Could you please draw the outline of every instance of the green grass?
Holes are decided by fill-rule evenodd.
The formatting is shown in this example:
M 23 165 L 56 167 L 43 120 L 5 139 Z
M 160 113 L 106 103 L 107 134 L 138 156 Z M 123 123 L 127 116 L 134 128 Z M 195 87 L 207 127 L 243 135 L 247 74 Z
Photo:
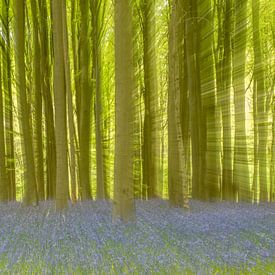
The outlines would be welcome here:
M 87 270 L 81 267 L 82 266 L 67 268 L 66 266 L 66 272 L 63 266 L 48 267 L 45 262 L 29 263 L 23 262 L 19 262 L 8 272 L 2 272 L 1 270 L 4 270 L 7 264 L 7 260 L 3 256 L 0 259 L 0 274 L 68 274 L 68 270 L 70 274 L 97 274 L 108 275 L 115 274 L 145 274 L 140 272 L 142 269 L 142 267 L 134 266 L 125 266 L 117 271 L 114 263 L 113 266 L 112 273 L 107 273 L 103 271 L 97 270 Z M 224 274 L 229 275 L 244 275 L 248 274 L 263 275 L 270 275 L 275 274 L 275 261 L 269 262 L 264 262 L 258 261 L 254 267 L 250 267 L 244 266 L 240 268 L 225 266 L 210 266 L 210 268 L 204 272 L 198 274 L 207 274 L 220 275 Z M 179 275 L 184 274 L 188 275 L 197 274 L 196 272 L 189 270 L 182 270 L 176 264 L 166 269 L 160 269 L 160 271 L 152 273 L 149 270 L 149 274 L 159 274 L 163 275 L 168 274 Z M 110 261 L 112 259 L 106 255 L 106 261 Z

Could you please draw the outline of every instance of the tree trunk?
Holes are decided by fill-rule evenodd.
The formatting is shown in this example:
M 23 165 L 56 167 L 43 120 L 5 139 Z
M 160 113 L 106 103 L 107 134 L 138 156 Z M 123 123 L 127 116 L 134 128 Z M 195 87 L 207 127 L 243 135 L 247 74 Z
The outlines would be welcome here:
M 275 112 L 273 107 L 273 115 L 272 132 L 272 138 L 271 159 L 270 176 L 271 180 L 270 181 L 270 193 L 271 199 L 269 200 L 275 202 Z M 274 107 L 274 102 L 273 105 Z
M 199 31 L 197 27 L 197 2 L 192 0 L 186 0 L 184 5 L 185 17 L 186 57 L 187 63 L 188 87 L 189 93 L 190 125 L 192 148 L 192 197 L 195 199 L 200 199 L 204 197 L 204 179 L 203 175 L 204 171 L 204 160 L 205 154 L 204 149 L 204 138 L 203 115 L 201 103 L 200 78 L 198 46 Z
M 95 112 L 96 134 L 96 155 L 97 195 L 97 199 L 104 199 L 106 196 L 106 184 L 104 181 L 104 166 L 103 145 L 102 128 L 103 124 L 102 117 L 102 83 L 101 68 L 102 64 L 101 57 L 101 44 L 103 28 L 103 24 L 102 11 L 104 3 L 98 0 L 92 0 L 91 5 L 92 22 L 93 38 L 92 53 L 93 63 L 93 75 L 95 79 Z
M 220 200 L 220 186 L 219 181 L 220 177 L 219 164 L 220 160 L 219 155 L 219 143 L 218 126 L 216 106 L 215 76 L 214 71 L 213 45 L 214 39 L 214 23 L 213 8 L 210 0 L 200 1 L 198 9 L 199 10 L 200 26 L 200 76 L 201 83 L 202 103 L 205 112 L 207 133 L 206 138 L 207 146 L 206 157 L 205 191 L 209 200 Z
M 114 194 L 113 220 L 119 218 L 126 222 L 135 218 L 135 213 L 133 195 L 133 174 L 132 151 L 133 111 L 134 108 L 133 103 L 134 84 L 133 55 L 132 18 L 130 1 L 126 0 L 116 0 L 115 3 L 115 87 L 116 91 L 115 100 L 116 100 L 115 104 L 116 116 L 115 120 L 116 130 L 115 139 Z
M 57 210 L 62 210 L 66 208 L 68 203 L 68 172 L 67 149 L 66 115 L 66 100 L 65 77 L 64 51 L 63 30 L 64 19 L 62 13 L 62 7 L 65 3 L 64 0 L 57 1 L 53 0 L 52 2 L 53 24 L 53 34 L 54 56 L 54 89 L 55 111 L 55 123 L 56 129 L 55 133 L 56 141 L 56 207 Z
M 9 13 L 10 1 L 3 1 L 2 10 L 2 14 L 3 26 L 2 30 L 6 39 L 6 44 L 3 45 L 3 55 L 2 59 L 3 65 L 3 81 L 4 93 L 5 95 L 3 104 L 5 105 L 5 132 L 6 136 L 5 140 L 6 152 L 6 160 L 7 176 L 8 184 L 9 200 L 16 200 L 16 193 L 15 170 L 14 140 L 13 119 L 13 99 L 12 92 L 11 73 L 12 69 L 11 68 L 10 45 L 10 20 Z
M 266 98 L 265 79 L 265 75 L 260 34 L 259 18 L 260 14 L 259 10 L 260 10 L 259 0 L 253 0 L 252 3 L 253 34 L 254 65 L 254 80 L 253 91 L 255 94 L 254 98 L 256 99 L 257 108 L 256 110 L 256 126 L 255 133 L 258 137 L 258 144 L 254 144 L 257 151 L 255 157 L 257 162 L 255 167 L 259 166 L 260 197 L 260 201 L 269 201 L 268 178 L 268 157 L 267 149 L 268 129 L 268 115 L 266 109 L 265 102 Z
M 2 81 L 4 77 L 2 71 L 2 64 L 1 55 L 0 58 L 0 191 L 1 189 L 0 196 L 0 200 L 1 202 L 9 200 L 8 199 L 8 185 L 6 169 L 5 158 L 5 145 L 4 124 L 4 115 L 3 102 L 3 98 Z
M 88 39 L 88 0 L 80 0 L 81 20 L 80 43 L 80 66 L 81 70 L 80 81 L 80 91 L 81 95 L 80 104 L 80 130 L 79 137 L 80 159 L 79 167 L 80 179 L 80 187 L 81 185 L 80 194 L 82 200 L 91 199 L 90 182 L 90 125 L 91 117 L 90 119 L 91 92 L 89 88 L 88 73 L 89 75 L 89 62 Z
M 188 127 L 186 130 L 187 123 L 182 124 L 181 119 L 185 120 L 187 122 L 186 117 L 181 117 L 181 97 L 185 96 L 185 102 L 187 105 L 187 90 L 184 89 L 183 83 L 181 80 L 183 76 L 181 68 L 181 63 L 184 63 L 183 56 L 183 42 L 184 38 L 183 31 L 183 12 L 182 5 L 179 0 L 175 0 L 172 7 L 172 11 L 169 28 L 169 78 L 168 101 L 168 180 L 169 200 L 172 205 L 178 207 L 183 207 L 188 208 L 188 190 L 187 167 L 187 148 L 188 140 L 185 134 L 183 139 L 182 129 L 188 132 Z
M 71 73 L 69 55 L 68 39 L 67 20 L 66 7 L 65 2 L 63 2 L 62 9 L 62 15 L 64 19 L 63 26 L 63 31 L 64 53 L 65 75 L 66 89 L 67 95 L 68 117 L 67 121 L 69 130 L 69 141 L 70 155 L 69 153 L 70 159 L 70 174 L 71 194 L 71 200 L 74 204 L 77 200 L 76 191 L 76 169 L 75 146 L 75 137 L 74 126 L 73 103 L 72 98 L 71 77 Z
M 247 146 L 246 126 L 245 105 L 245 96 L 246 88 L 245 83 L 246 47 L 247 25 L 247 0 L 235 0 L 235 16 L 236 16 L 234 36 L 234 49 L 233 72 L 234 101 L 235 105 L 235 146 L 233 179 L 234 186 L 238 191 L 238 201 L 251 201 L 250 179 L 249 172 Z
M 159 169 L 159 157 L 160 153 L 159 146 L 159 140 L 158 105 L 159 107 L 158 98 L 157 71 L 156 60 L 156 31 L 155 8 L 155 0 L 143 0 L 143 45 L 144 83 L 145 87 L 144 96 L 145 110 L 144 127 L 143 174 L 143 185 L 147 190 L 147 198 L 149 199 L 157 196 L 157 188 Z
M 224 1 L 220 0 L 218 3 L 217 14 L 218 12 L 218 37 L 216 63 L 216 80 L 218 104 L 221 108 L 222 124 L 222 182 L 221 186 L 222 192 L 222 199 L 227 200 L 234 200 L 233 187 L 233 148 L 232 115 L 231 107 L 232 103 L 231 101 L 232 73 L 232 27 L 231 29 L 232 21 L 232 0 Z
M 50 60 L 51 52 L 49 51 L 48 40 L 48 27 L 47 22 L 48 18 L 47 7 L 47 1 L 44 0 L 39 2 L 40 13 L 41 23 L 41 30 L 39 33 L 40 37 L 41 49 L 41 64 L 40 62 L 41 70 L 42 94 L 44 101 L 45 122 L 46 136 L 46 199 L 55 199 L 56 181 L 56 148 L 54 124 L 53 102 L 50 83 L 50 77 L 51 73 L 50 66 Z
M 25 186 L 24 203 L 27 205 L 37 204 L 37 198 L 36 179 L 35 175 L 34 154 L 32 142 L 32 136 L 30 116 L 30 109 L 29 104 L 27 101 L 26 87 L 24 55 L 25 51 L 25 32 L 24 28 L 25 22 L 25 16 L 24 12 L 25 2 L 21 0 L 16 0 L 14 5 L 15 25 L 15 55 L 16 67 L 17 85 L 19 97 L 19 102 L 21 114 L 21 124 L 23 135 L 23 147 L 25 159 L 24 158 L 25 166 Z
M 33 0 L 31 3 L 32 14 L 33 26 L 33 37 L 34 57 L 33 61 L 34 83 L 33 87 L 35 96 L 35 105 L 34 128 L 34 144 L 35 160 L 36 178 L 38 193 L 38 200 L 45 200 L 44 185 L 44 176 L 43 157 L 43 153 L 42 130 L 42 101 L 41 84 L 41 80 L 40 61 L 41 57 L 39 39 L 39 24 L 37 14 L 37 0 Z

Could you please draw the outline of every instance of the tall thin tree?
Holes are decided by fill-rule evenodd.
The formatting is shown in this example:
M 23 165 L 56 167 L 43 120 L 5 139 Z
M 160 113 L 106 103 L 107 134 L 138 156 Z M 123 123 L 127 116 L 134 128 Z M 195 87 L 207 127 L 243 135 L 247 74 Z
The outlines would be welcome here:
M 37 196 L 36 181 L 34 159 L 34 154 L 32 140 L 32 136 L 30 116 L 30 107 L 27 98 L 26 88 L 25 67 L 24 55 L 25 51 L 25 14 L 24 10 L 25 6 L 25 1 L 20 0 L 16 0 L 14 4 L 15 26 L 15 56 L 16 66 L 17 86 L 19 97 L 19 102 L 21 114 L 21 124 L 23 135 L 23 144 L 25 167 L 25 186 L 24 203 L 28 205 L 32 204 L 37 205 Z
M 38 193 L 38 200 L 45 200 L 44 185 L 44 178 L 43 155 L 42 129 L 42 101 L 41 84 L 41 80 L 40 61 L 41 55 L 39 39 L 39 23 L 37 15 L 37 1 L 35 0 L 31 2 L 32 17 L 33 27 L 33 41 L 34 53 L 33 64 L 34 84 L 33 86 L 35 98 L 34 106 L 35 104 L 34 129 L 34 148 L 35 158 L 36 178 Z
M 41 24 L 40 28 L 39 37 L 41 48 L 41 82 L 42 93 L 44 105 L 46 138 L 46 199 L 55 199 L 56 179 L 56 147 L 54 125 L 54 110 L 53 101 L 52 88 L 50 84 L 51 76 L 51 59 L 52 53 L 49 46 L 49 37 L 48 35 L 50 31 L 48 23 L 48 6 L 46 0 L 40 0 L 39 3 L 39 15 Z
M 88 33 L 88 19 L 89 5 L 88 0 L 80 0 L 81 21 L 80 40 L 80 81 L 80 113 L 79 140 L 80 160 L 79 164 L 80 184 L 81 189 L 80 190 L 81 200 L 91 199 L 90 180 L 90 128 L 91 114 L 90 110 L 91 102 L 91 91 L 89 87 L 89 81 L 88 77 L 89 73 L 89 66 Z
M 246 73 L 245 69 L 246 61 L 247 28 L 247 0 L 236 0 L 234 4 L 235 12 L 235 18 L 233 64 L 233 81 L 234 93 L 235 115 L 235 141 L 233 181 L 235 187 L 238 191 L 238 199 L 241 201 L 251 201 L 251 195 L 248 157 L 247 148 L 246 119 L 245 105 L 246 99 L 246 90 L 245 79 Z
M 58 1 L 53 0 L 52 3 L 53 27 L 53 34 L 54 56 L 54 89 L 55 111 L 55 122 L 56 130 L 55 132 L 56 142 L 56 206 L 57 210 L 62 210 L 66 208 L 68 203 L 68 191 L 69 193 L 68 184 L 68 171 L 67 148 L 66 114 L 66 98 L 64 53 L 63 29 L 64 17 L 63 19 L 62 7 L 65 3 L 64 0 Z
M 133 220 L 135 216 L 133 193 L 133 171 L 132 154 L 133 108 L 133 95 L 134 85 L 133 81 L 134 77 L 133 64 L 133 48 L 131 4 L 129 0 L 116 0 L 115 3 L 115 83 L 115 106 L 116 114 L 115 123 L 116 127 L 115 140 L 114 188 L 113 220 L 119 218 L 125 221 Z
M 184 39 L 183 26 L 184 26 L 183 15 L 183 4 L 178 0 L 173 1 L 169 29 L 169 76 L 168 99 L 168 181 L 169 201 L 174 206 L 188 208 L 188 194 L 187 165 L 187 153 L 188 135 L 183 135 L 182 131 L 188 131 L 187 125 L 185 117 L 181 117 L 181 110 L 183 99 L 188 106 L 187 97 L 187 91 L 182 81 L 184 76 L 182 69 L 181 69 L 184 63 L 184 47 L 183 43 Z M 181 120 L 185 120 L 183 124 Z
M 255 133 L 258 137 L 258 144 L 254 144 L 256 152 L 255 158 L 256 162 L 256 169 L 259 169 L 260 195 L 260 201 L 269 201 L 268 178 L 268 155 L 267 151 L 268 129 L 268 116 L 266 108 L 266 102 L 267 95 L 265 87 L 265 80 L 264 61 L 263 59 L 262 48 L 260 26 L 260 0 L 252 0 L 252 8 L 253 30 L 253 40 L 254 62 L 254 79 L 253 90 L 256 107 L 254 110 L 255 114 L 256 122 L 256 129 L 254 129 Z
M 4 117 L 3 98 L 2 79 L 3 79 L 2 68 L 1 57 L 0 60 L 0 157 L 0 188 L 1 192 L 0 193 L 0 201 L 7 201 L 8 199 L 8 185 L 6 169 L 5 156 L 5 145 L 4 124 Z
M 159 169 L 159 157 L 160 153 L 159 142 L 159 135 L 158 96 L 157 68 L 156 57 L 156 35 L 155 0 L 143 0 L 143 57 L 144 79 L 144 101 L 145 105 L 144 124 L 144 133 L 143 156 L 143 185 L 147 190 L 147 198 L 151 198 L 157 196 L 157 188 Z
M 14 135 L 14 124 L 13 105 L 12 82 L 12 77 L 11 54 L 10 29 L 10 17 L 9 13 L 10 7 L 10 1 L 8 0 L 2 2 L 2 31 L 4 35 L 6 43 L 3 43 L 2 53 L 3 57 L 2 59 L 3 67 L 3 91 L 5 95 L 4 97 L 5 113 L 5 136 L 6 158 L 6 162 L 8 182 L 9 194 L 9 200 L 16 200 L 16 191 L 15 170 Z
M 104 31 L 104 20 L 106 5 L 106 1 L 92 0 L 90 5 L 92 17 L 92 37 L 93 41 L 92 48 L 93 72 L 93 77 L 95 80 L 95 109 L 96 143 L 96 155 L 97 195 L 97 199 L 104 199 L 106 196 L 106 190 L 107 188 L 106 183 L 104 180 L 104 166 L 103 143 L 103 135 L 102 106 L 102 96 L 103 92 L 102 85 L 102 56 L 101 52 L 102 44 L 102 39 Z

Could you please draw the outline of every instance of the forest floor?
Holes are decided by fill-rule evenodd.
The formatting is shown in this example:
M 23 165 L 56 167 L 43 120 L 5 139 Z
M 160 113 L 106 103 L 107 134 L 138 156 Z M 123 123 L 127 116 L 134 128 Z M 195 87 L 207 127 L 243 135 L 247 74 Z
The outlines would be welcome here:
M 179 274 L 249 274 L 275 274 L 275 204 L 261 204 L 257 206 L 243 203 L 237 204 L 227 202 L 219 203 L 209 203 L 190 200 L 190 211 L 169 207 L 168 201 L 158 200 L 146 201 L 136 201 L 136 211 L 137 221 L 126 225 L 120 223 L 112 224 L 111 213 L 111 202 L 97 201 L 91 201 L 71 205 L 65 215 L 55 214 L 53 202 L 43 202 L 37 207 L 24 207 L 19 203 L 0 204 L 0 273 L 25 274 L 29 273 L 42 274 Z

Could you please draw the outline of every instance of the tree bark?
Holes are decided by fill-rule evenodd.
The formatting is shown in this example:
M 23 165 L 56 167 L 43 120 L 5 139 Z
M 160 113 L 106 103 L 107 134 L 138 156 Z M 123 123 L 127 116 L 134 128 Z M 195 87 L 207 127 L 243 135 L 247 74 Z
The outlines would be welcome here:
M 132 18 L 130 1 L 126 0 L 116 0 L 115 3 L 115 88 L 116 92 L 115 97 L 115 106 L 116 114 L 115 123 L 116 127 L 115 140 L 114 193 L 113 220 L 121 219 L 125 222 L 135 219 L 135 213 L 133 195 L 133 173 L 132 150 L 133 112 L 134 107 L 133 102 L 134 85 L 133 82 L 134 77 L 133 62 Z
M 4 93 L 5 95 L 3 104 L 5 105 L 5 134 L 6 160 L 7 176 L 8 184 L 9 200 L 16 200 L 16 192 L 15 169 L 14 141 L 13 118 L 13 100 L 12 91 L 11 74 L 11 70 L 10 41 L 10 19 L 9 15 L 10 1 L 3 1 L 2 10 L 3 28 L 2 30 L 6 38 L 6 44 L 3 45 L 2 57 L 3 69 L 3 81 Z
M 50 66 L 50 61 L 51 53 L 49 49 L 48 40 L 48 31 L 49 33 L 47 22 L 48 18 L 47 5 L 47 1 L 44 0 L 39 2 L 40 15 L 41 23 L 41 30 L 39 33 L 40 37 L 41 49 L 41 64 L 40 62 L 41 70 L 42 94 L 44 101 L 45 122 L 46 138 L 46 199 L 55 199 L 56 183 L 56 146 L 54 124 L 54 119 L 52 91 L 51 89 L 50 80 L 51 71 Z
M 80 0 L 81 21 L 80 40 L 80 66 L 81 70 L 80 81 L 80 122 L 79 142 L 80 156 L 79 170 L 80 178 L 80 194 L 82 200 L 90 199 L 92 197 L 90 187 L 90 126 L 91 116 L 90 112 L 91 98 L 91 92 L 89 86 L 88 76 L 89 72 L 89 62 L 88 39 L 88 0 Z
M 219 148 L 218 121 L 217 121 L 215 80 L 214 67 L 214 55 L 213 51 L 214 33 L 214 23 L 213 8 L 210 0 L 199 1 L 198 16 L 200 19 L 200 48 L 199 52 L 200 56 L 200 76 L 201 84 L 202 104 L 206 121 L 206 127 L 207 131 L 206 138 L 206 159 L 205 188 L 206 196 L 211 200 L 220 200 L 220 168 L 219 164 L 220 160 Z
M 66 99 L 65 76 L 64 51 L 63 30 L 64 19 L 62 13 L 62 6 L 65 5 L 64 0 L 57 1 L 53 0 L 52 3 L 53 25 L 53 34 L 54 56 L 54 89 L 55 111 L 55 121 L 56 131 L 55 130 L 56 143 L 56 210 L 62 210 L 67 208 L 68 202 L 68 172 L 67 149 L 67 142 L 66 119 Z
M 197 1 L 190 0 L 186 0 L 184 4 L 185 20 L 186 54 L 188 82 L 189 97 L 190 119 L 190 127 L 192 147 L 192 197 L 195 199 L 200 199 L 204 198 L 204 169 L 205 148 L 204 141 L 204 129 L 203 114 L 201 102 L 200 80 L 199 59 L 198 44 L 199 31 L 197 25 Z
M 70 158 L 70 162 L 69 166 L 70 172 L 71 196 L 71 200 L 74 204 L 77 200 L 76 187 L 76 172 L 75 137 L 74 124 L 73 103 L 72 96 L 71 77 L 71 73 L 69 55 L 68 37 L 67 22 L 66 5 L 63 1 L 62 10 L 62 15 L 64 19 L 63 26 L 63 31 L 64 53 L 65 75 L 65 77 L 67 98 L 68 118 L 67 120 L 69 132 L 69 146 L 70 150 L 69 154 Z
M 179 0 L 174 0 L 172 7 L 172 11 L 170 20 L 169 31 L 169 78 L 168 101 L 168 180 L 169 200 L 172 206 L 188 208 L 188 190 L 187 167 L 187 153 L 188 135 L 183 135 L 182 133 L 183 129 L 188 132 L 188 123 L 182 123 L 181 119 L 187 122 L 186 117 L 182 117 L 181 107 L 183 107 L 181 104 L 183 99 L 183 95 L 185 95 L 185 102 L 187 105 L 187 90 L 185 90 L 182 81 L 184 75 L 181 67 L 184 62 L 183 55 L 183 42 L 184 38 L 183 29 L 184 24 L 183 21 L 183 12 L 182 5 Z
M 0 196 L 0 200 L 1 202 L 5 201 L 4 202 L 8 200 L 8 185 L 6 169 L 5 156 L 5 144 L 4 123 L 4 118 L 3 99 L 2 80 L 3 78 L 1 56 L 0 57 L 0 157 L 0 191 L 1 189 Z
M 251 197 L 250 182 L 247 146 L 246 123 L 245 101 L 246 103 L 245 96 L 246 89 L 245 82 L 246 48 L 247 30 L 247 0 L 235 0 L 235 16 L 234 45 L 233 74 L 234 99 L 235 107 L 235 140 L 234 163 L 233 180 L 234 186 L 238 191 L 238 201 L 251 201 L 252 195 Z
M 258 144 L 254 144 L 256 152 L 255 158 L 257 162 L 255 167 L 259 169 L 260 195 L 260 201 L 269 201 L 268 178 L 268 155 L 267 151 L 268 129 L 268 115 L 266 109 L 266 104 L 265 102 L 267 93 L 265 87 L 265 75 L 262 51 L 259 20 L 260 12 L 259 13 L 260 7 L 259 0 L 253 0 L 252 3 L 253 34 L 254 65 L 254 80 L 253 91 L 255 95 L 256 103 L 257 107 L 254 111 L 256 111 L 256 129 L 254 129 L 255 133 L 258 138 Z
M 34 148 L 35 160 L 36 178 L 38 194 L 38 200 L 45 200 L 44 183 L 44 178 L 43 155 L 42 129 L 42 102 L 41 83 L 41 79 L 40 62 L 41 56 L 39 40 L 39 23 L 37 15 L 37 0 L 32 0 L 31 3 L 32 16 L 33 26 L 33 38 L 34 56 L 33 63 L 34 83 L 33 87 L 35 96 L 35 103 L 34 101 L 35 106 L 34 127 Z
M 26 89 L 25 68 L 24 56 L 25 50 L 25 31 L 24 27 L 25 23 L 25 14 L 24 12 L 25 2 L 21 0 L 16 0 L 14 4 L 15 26 L 15 55 L 16 67 L 17 85 L 19 97 L 19 102 L 21 114 L 21 124 L 23 135 L 23 148 L 24 152 L 25 172 L 25 184 L 24 203 L 27 205 L 37 205 L 37 196 L 36 181 L 34 159 L 34 154 L 32 142 L 32 136 L 30 116 L 30 108 L 27 99 Z
M 158 113 L 159 109 L 157 75 L 156 56 L 156 31 L 155 8 L 155 0 L 143 0 L 143 52 L 144 82 L 145 91 L 144 92 L 145 114 L 144 119 L 144 129 L 143 172 L 143 185 L 146 189 L 147 197 L 149 199 L 157 196 L 157 187 L 159 172 L 159 157 L 160 153 L 159 142 L 159 132 Z
M 101 44 L 103 28 L 103 24 L 102 11 L 104 3 L 98 0 L 92 0 L 91 4 L 92 24 L 93 43 L 92 47 L 93 69 L 93 75 L 95 79 L 95 112 L 96 134 L 96 155 L 97 195 L 97 199 L 105 199 L 106 195 L 106 184 L 104 180 L 104 166 L 103 143 L 102 128 L 103 124 L 102 117 L 102 77 Z

